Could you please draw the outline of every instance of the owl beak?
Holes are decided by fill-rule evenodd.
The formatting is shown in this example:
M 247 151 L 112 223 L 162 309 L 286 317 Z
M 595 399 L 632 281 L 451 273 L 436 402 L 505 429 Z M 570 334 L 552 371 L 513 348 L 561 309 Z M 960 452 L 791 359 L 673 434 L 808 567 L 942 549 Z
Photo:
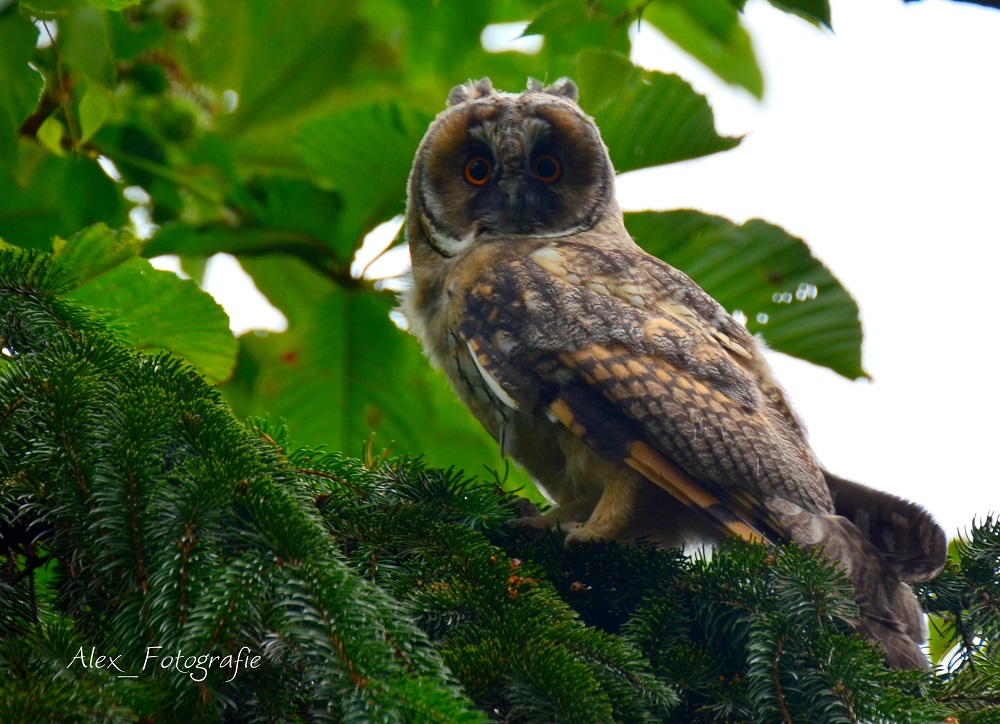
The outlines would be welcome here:
M 527 185 L 520 174 L 509 174 L 500 180 L 499 184 L 503 197 L 504 210 L 510 215 L 515 217 L 528 213 L 531 200 Z
M 528 205 L 523 186 L 515 178 L 507 178 L 501 184 L 503 212 L 509 232 L 521 234 L 530 232 L 534 225 L 534 215 Z
M 507 212 L 515 212 L 520 206 L 522 185 L 519 180 L 515 175 L 511 174 L 503 177 L 499 182 L 499 186 L 503 196 L 504 205 Z
M 531 233 L 537 225 L 539 212 L 528 190 L 528 186 L 520 170 L 508 171 L 498 178 L 497 185 L 500 192 L 498 209 L 496 230 L 508 233 L 522 234 Z
M 524 182 L 517 174 L 510 174 L 502 178 L 498 183 L 501 194 L 502 229 L 508 233 L 523 234 L 531 233 L 537 227 L 539 211 Z

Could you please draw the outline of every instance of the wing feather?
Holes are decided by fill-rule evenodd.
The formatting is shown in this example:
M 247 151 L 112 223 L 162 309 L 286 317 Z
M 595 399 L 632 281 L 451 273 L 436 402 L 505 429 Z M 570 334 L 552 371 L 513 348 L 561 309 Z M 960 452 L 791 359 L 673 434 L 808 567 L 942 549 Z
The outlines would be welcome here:
M 504 260 L 482 271 L 481 282 L 471 285 L 461 332 L 469 342 L 481 374 L 520 405 L 532 399 L 598 452 L 626 463 L 685 504 L 703 510 L 723 531 L 754 540 L 787 537 L 787 532 L 765 505 L 769 498 L 783 498 L 820 514 L 833 511 L 822 475 L 803 438 L 774 422 L 753 365 L 756 346 L 751 336 L 685 276 L 656 261 L 622 266 L 603 251 L 577 245 L 550 244 L 526 259 Z

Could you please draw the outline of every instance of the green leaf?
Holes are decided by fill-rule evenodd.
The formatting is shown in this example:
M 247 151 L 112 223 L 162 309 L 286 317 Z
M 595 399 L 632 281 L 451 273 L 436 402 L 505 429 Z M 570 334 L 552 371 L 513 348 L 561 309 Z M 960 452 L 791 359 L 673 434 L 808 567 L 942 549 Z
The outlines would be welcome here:
M 72 11 L 86 5 L 85 0 L 21 0 L 19 4 L 33 16 L 48 19 L 52 19 L 66 15 Z
M 759 99 L 763 96 L 764 84 L 762 74 L 756 60 L 750 37 L 739 21 L 737 9 L 725 0 L 657 0 L 646 6 L 642 14 L 643 21 L 649 21 L 679 46 L 727 83 L 743 87 Z
M 21 139 L 20 146 L 21 168 L 17 176 L 9 175 L 0 167 L 0 237 L 22 248 L 50 249 L 53 236 L 69 237 L 83 227 L 99 222 L 116 227 L 128 224 L 127 206 L 120 187 L 108 177 L 94 160 L 71 155 L 61 158 L 56 157 L 32 141 Z
M 22 0 L 21 5 L 30 10 L 33 15 L 39 15 L 45 17 L 55 17 L 64 16 L 74 10 L 87 6 L 114 11 L 118 11 L 141 3 L 143 0 L 30 0 L 26 2 Z
M 240 226 L 228 222 L 197 226 L 186 221 L 176 221 L 163 225 L 147 244 L 145 255 L 177 254 L 185 256 L 207 256 L 221 251 L 242 256 L 254 256 L 279 253 L 294 255 L 325 271 L 346 274 L 350 264 L 353 245 L 339 242 L 340 194 L 320 188 L 308 180 L 282 176 L 259 176 L 236 188 L 234 194 L 245 215 Z
M 740 139 L 720 136 L 715 130 L 713 114 L 705 98 L 694 91 L 689 84 L 676 76 L 641 70 L 622 56 L 602 51 L 585 51 L 578 59 L 577 79 L 580 87 L 581 104 L 597 121 L 616 169 L 622 172 L 694 158 L 730 149 L 738 145 Z
M 350 4 L 339 2 L 275 2 L 271 0 L 250 0 L 236 4 L 225 0 L 203 0 L 205 14 L 203 36 L 212 40 L 192 49 L 193 76 L 219 91 L 232 90 L 238 93 L 239 103 L 234 113 L 219 118 L 221 133 L 231 138 L 254 135 L 273 127 L 287 127 L 328 99 L 331 93 L 347 88 L 369 38 L 369 30 Z M 274 148 L 255 148 L 252 139 L 247 138 L 246 152 L 253 154 L 273 154 Z
M 298 443 L 359 452 L 366 438 L 375 431 L 378 446 L 391 445 L 394 453 L 426 456 L 434 464 L 463 467 L 470 475 L 484 474 L 484 466 L 503 468 L 498 446 L 462 406 L 440 373 L 431 369 L 415 339 L 395 328 L 387 315 L 395 302 L 390 295 L 347 291 L 333 287 L 312 307 L 309 320 L 300 319 L 304 309 L 290 317 L 297 320 L 286 333 L 263 336 L 247 335 L 241 336 L 239 361 L 232 381 L 223 387 L 224 394 L 237 411 L 247 416 L 264 412 L 285 418 Z
M 538 0 L 503 0 L 499 2 L 469 2 L 465 0 L 421 0 L 417 2 L 401 2 L 397 0 L 369 0 L 356 6 L 368 31 L 366 52 L 377 57 L 380 73 L 377 78 L 368 73 L 358 73 L 351 88 L 358 95 L 354 103 L 403 99 L 422 110 L 436 112 L 442 109 L 450 87 L 469 79 L 490 76 L 497 88 L 515 91 L 523 89 L 528 75 L 557 77 L 571 72 L 570 57 L 553 52 L 551 43 L 546 43 L 541 52 L 532 56 L 513 51 L 495 53 L 484 51 L 480 36 L 488 25 L 525 21 L 538 12 Z
M 252 276 L 257 287 L 268 300 L 284 314 L 292 330 L 304 330 L 313 317 L 315 306 L 328 295 L 331 287 L 331 280 L 314 267 L 309 265 L 299 258 L 289 257 L 267 256 L 263 257 L 242 257 L 240 262 L 246 272 Z
M 627 33 L 628 25 L 618 17 L 608 14 L 600 4 L 578 2 L 574 0 L 562 0 L 545 6 L 524 31 L 523 36 L 544 35 L 547 54 L 571 56 L 584 49 L 594 48 L 628 54 L 629 42 Z
M 400 103 L 385 103 L 354 108 L 306 123 L 296 138 L 303 162 L 337 191 L 343 200 L 338 249 L 340 255 L 345 256 L 357 246 L 364 234 L 377 224 L 403 211 L 406 193 L 406 180 L 417 147 L 432 118 L 429 114 L 421 113 Z
M 113 11 L 119 11 L 132 6 L 140 4 L 144 0 L 87 0 L 88 4 L 97 7 Z
M 100 129 L 112 107 L 114 100 L 114 92 L 94 82 L 87 82 L 85 91 L 79 105 L 79 115 L 81 124 L 80 141 L 85 143 Z
M 683 211 L 630 213 L 624 216 L 630 233 L 643 248 L 686 273 L 731 312 L 739 310 L 747 316 L 747 328 L 754 333 L 761 333 L 771 348 L 830 369 L 850 379 L 866 376 L 861 364 L 862 333 L 857 304 L 824 265 L 812 256 L 806 244 L 778 227 L 756 219 L 739 226 L 723 218 L 687 210 Z
M 109 90 L 114 87 L 114 60 L 111 50 L 105 14 L 98 8 L 83 6 L 60 22 L 60 36 L 58 42 L 64 62 L 87 76 L 89 80 L 102 85 Z
M 62 144 L 63 139 L 66 135 L 65 127 L 55 116 L 49 116 L 40 126 L 36 134 L 36 138 L 42 146 L 58 157 L 64 157 L 66 152 Z
M 149 352 L 169 350 L 187 359 L 213 382 L 229 378 L 235 361 L 236 341 L 229 329 L 228 317 L 213 299 L 192 281 L 181 279 L 172 273 L 153 269 L 146 260 L 135 258 L 141 244 L 127 232 L 113 232 L 102 225 L 96 225 L 81 232 L 67 241 L 58 241 L 55 245 L 55 257 L 81 278 L 82 283 L 67 296 L 100 313 L 103 319 L 119 332 L 123 339 L 138 349 Z
M 332 258 L 328 249 L 321 243 L 305 234 L 291 230 L 262 228 L 252 225 L 233 229 L 221 224 L 196 227 L 182 222 L 171 222 L 157 231 L 145 248 L 144 255 L 150 257 L 171 254 L 198 257 L 206 257 L 219 253 L 228 253 L 241 256 L 241 259 L 262 255 L 281 254 L 294 255 L 309 262 L 318 268 L 330 268 L 337 265 L 337 260 Z
M 15 171 L 18 167 L 18 152 L 17 133 L 22 123 L 37 106 L 43 86 L 42 76 L 28 64 L 34 52 L 38 31 L 30 20 L 19 15 L 16 4 L 0 12 L 0 112 L 0 165 Z
M 127 230 L 114 231 L 99 223 L 83 230 L 74 236 L 70 242 L 56 237 L 53 244 L 53 255 L 65 266 L 72 270 L 78 281 L 78 285 L 83 284 L 123 263 L 137 257 L 142 247 L 142 242 Z
M 816 25 L 831 28 L 831 12 L 829 0 L 770 0 L 771 5 L 786 12 L 797 15 Z
M 107 322 L 121 331 L 124 339 L 138 349 L 148 352 L 169 350 L 191 362 L 212 382 L 222 381 L 230 376 L 235 361 L 236 341 L 229 328 L 227 315 L 218 304 L 193 281 L 179 278 L 171 272 L 155 270 L 144 259 L 134 259 L 111 270 L 73 292 L 70 297 L 101 313 Z
M 959 641 L 958 633 L 953 623 L 947 619 L 930 612 L 928 616 L 928 652 L 932 663 L 939 664 L 943 662 L 944 658 L 955 646 Z

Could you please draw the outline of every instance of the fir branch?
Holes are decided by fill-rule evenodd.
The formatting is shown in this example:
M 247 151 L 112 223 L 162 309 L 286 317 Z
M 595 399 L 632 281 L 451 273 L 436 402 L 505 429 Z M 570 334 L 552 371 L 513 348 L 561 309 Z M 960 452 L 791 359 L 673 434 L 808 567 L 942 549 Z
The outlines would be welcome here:
M 963 631 L 965 646 L 954 669 L 940 674 L 887 671 L 875 646 L 853 634 L 849 621 L 856 613 L 844 573 L 816 553 L 732 542 L 708 557 L 688 558 L 675 552 L 596 543 L 567 551 L 555 532 L 535 540 L 512 537 L 507 523 L 517 515 L 514 498 L 497 483 L 373 452 L 370 440 L 363 459 L 294 446 L 284 426 L 257 419 L 244 426 L 190 366 L 167 355 L 148 357 L 134 353 L 85 312 L 62 302 L 57 268 L 40 256 L 3 253 L 0 264 L 0 339 L 17 340 L 0 378 L 0 510 L 0 720 L 37 718 L 360 719 L 391 721 L 712 721 L 716 720 L 895 721 L 987 720 L 996 711 L 1000 532 L 992 517 L 974 526 L 940 579 L 919 588 L 924 604 Z M 141 666 L 146 652 L 212 652 L 231 658 L 200 681 L 161 666 L 130 682 L 79 668 L 57 676 L 80 647 L 100 649 Z M 245 649 L 261 655 L 259 668 L 238 668 L 232 655 Z

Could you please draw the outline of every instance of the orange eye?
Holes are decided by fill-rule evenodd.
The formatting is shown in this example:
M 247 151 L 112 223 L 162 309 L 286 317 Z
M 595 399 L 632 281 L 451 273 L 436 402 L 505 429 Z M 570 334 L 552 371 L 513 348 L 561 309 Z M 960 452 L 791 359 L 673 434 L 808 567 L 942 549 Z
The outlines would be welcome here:
M 476 156 L 467 161 L 464 170 L 464 177 L 466 181 L 473 185 L 478 186 L 484 185 L 490 178 L 492 170 L 492 166 L 490 162 L 487 158 L 480 156 Z
M 536 157 L 533 167 L 535 177 L 544 183 L 552 183 L 558 180 L 561 174 L 561 165 L 559 161 L 555 156 L 548 154 L 544 154 Z

